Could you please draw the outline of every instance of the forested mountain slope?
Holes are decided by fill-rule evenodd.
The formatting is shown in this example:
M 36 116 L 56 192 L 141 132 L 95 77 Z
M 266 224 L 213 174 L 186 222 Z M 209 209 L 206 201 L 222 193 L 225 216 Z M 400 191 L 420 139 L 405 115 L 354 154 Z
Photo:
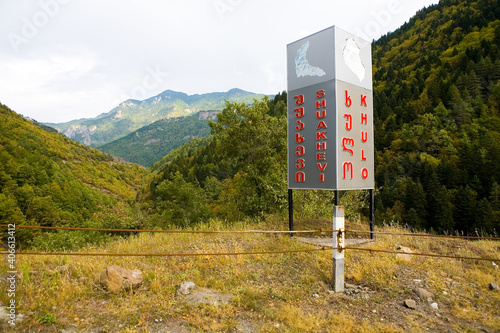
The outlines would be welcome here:
M 378 219 L 386 221 L 396 220 L 420 228 L 432 228 L 440 230 L 462 230 L 470 232 L 480 229 L 492 232 L 500 226 L 500 116 L 499 112 L 500 94 L 500 2 L 495 0 L 464 1 L 460 0 L 442 0 L 439 4 L 420 11 L 406 24 L 398 30 L 378 40 L 373 46 L 376 153 L 376 184 L 379 190 L 377 204 Z
M 398 30 L 381 38 L 373 44 L 373 55 L 376 164 L 376 222 L 400 222 L 416 228 L 434 229 L 441 232 L 459 230 L 469 233 L 477 231 L 496 232 L 500 225 L 500 62 L 499 58 L 500 32 L 500 5 L 498 0 L 444 0 L 438 4 L 422 10 Z M 257 103 L 251 108 L 229 103 L 212 126 L 212 136 L 194 147 L 177 150 L 155 166 L 157 175 L 151 187 L 151 201 L 159 216 L 175 216 L 174 220 L 186 223 L 215 215 L 228 219 L 286 211 L 286 156 L 284 104 L 286 100 L 279 95 L 273 101 Z M 305 210 L 330 205 L 331 194 L 315 192 L 295 196 L 300 200 L 295 209 Z M 364 200 L 364 195 L 356 195 L 349 202 Z M 184 196 L 192 199 L 191 206 L 181 200 Z M 361 203 L 352 207 L 363 208 Z
M 404 26 L 373 43 L 376 165 L 376 223 L 397 222 L 419 229 L 434 229 L 440 232 L 497 232 L 500 226 L 500 8 L 497 0 L 447 0 L 422 10 Z M 269 99 L 241 103 L 227 102 L 225 108 L 210 125 L 211 134 L 208 138 L 193 140 L 175 150 L 150 168 L 151 176 L 138 166 L 116 163 L 110 156 L 71 141 L 58 134 L 47 132 L 2 105 L 0 128 L 0 220 L 21 224 L 150 227 L 186 226 L 216 217 L 229 222 L 272 214 L 285 214 L 287 209 L 286 160 L 286 92 Z M 295 191 L 296 213 L 300 216 L 313 217 L 321 212 L 331 213 L 332 191 Z M 363 209 L 364 193 L 344 192 L 340 202 L 348 206 L 348 213 L 367 213 Z
M 18 225 L 62 226 L 123 226 L 124 222 L 131 228 L 138 223 L 130 217 L 131 210 L 129 204 L 134 202 L 137 190 L 145 179 L 145 170 L 137 165 L 125 164 L 115 161 L 111 156 L 70 140 L 60 134 L 46 131 L 0 103 L 0 220 L 2 224 L 11 223 Z M 37 242 L 37 238 L 42 232 L 27 232 L 20 229 L 17 234 L 20 246 L 32 241 Z M 78 240 L 75 233 L 75 239 L 52 238 L 46 237 L 42 242 L 55 242 L 59 246 L 71 247 L 71 241 L 81 242 L 85 240 Z M 92 241 L 93 234 L 82 235 L 82 238 Z
M 213 119 L 219 111 L 202 111 L 191 116 L 162 119 L 141 128 L 129 134 L 124 137 L 97 148 L 102 151 L 140 165 L 147 167 L 156 162 L 172 150 L 189 141 L 198 138 L 208 137 L 210 134 L 210 128 L 208 123 L 208 119 Z
M 215 216 L 231 222 L 240 220 L 248 216 L 258 216 L 264 214 L 282 212 L 286 207 L 286 163 L 286 108 L 285 103 L 286 95 L 279 94 L 272 100 L 256 100 L 251 107 L 244 104 L 227 102 L 226 107 L 217 117 L 217 122 L 210 122 L 211 134 L 209 138 L 194 140 L 173 151 L 151 167 L 155 176 L 146 198 L 151 204 L 160 226 L 164 223 L 171 223 L 179 225 L 189 225 Z

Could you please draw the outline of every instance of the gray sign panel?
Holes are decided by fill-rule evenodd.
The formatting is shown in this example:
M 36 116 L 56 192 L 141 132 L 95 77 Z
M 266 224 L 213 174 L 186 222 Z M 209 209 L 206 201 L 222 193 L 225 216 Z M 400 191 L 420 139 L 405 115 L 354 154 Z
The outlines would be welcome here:
M 346 82 L 372 91 L 372 66 L 371 43 L 349 33 L 335 27 L 332 28 L 335 30 L 335 53 L 336 75 L 336 80 Z
M 287 46 L 287 67 L 288 91 L 335 79 L 335 64 L 333 60 L 334 50 L 334 39 L 333 28 L 329 28 L 292 43 Z
M 337 124 L 335 92 L 335 80 L 313 85 L 304 88 L 288 91 L 288 140 L 289 149 L 288 160 L 289 176 L 288 183 L 290 188 L 326 189 L 335 188 L 337 184 L 335 163 L 336 159 L 336 132 Z
M 337 170 L 338 190 L 359 189 L 368 189 L 374 187 L 374 152 L 373 129 L 373 100 L 371 91 L 342 81 L 337 81 L 337 98 L 338 102 L 337 107 Z
M 332 27 L 287 45 L 288 99 L 288 183 L 290 189 L 366 189 L 374 187 L 373 105 L 372 91 L 371 44 L 337 28 Z
M 314 84 L 331 80 L 339 80 L 366 88 L 372 91 L 372 68 L 371 43 L 333 26 L 309 36 L 287 45 L 287 67 L 288 91 Z

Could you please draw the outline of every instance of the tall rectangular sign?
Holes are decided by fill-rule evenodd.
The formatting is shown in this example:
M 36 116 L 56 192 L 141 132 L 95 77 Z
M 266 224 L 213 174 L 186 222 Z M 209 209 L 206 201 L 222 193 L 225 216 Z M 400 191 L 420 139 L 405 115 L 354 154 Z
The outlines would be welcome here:
M 374 189 L 373 99 L 372 94 L 372 63 L 370 43 L 334 26 L 287 45 L 288 105 L 288 189 L 316 189 L 333 190 Z

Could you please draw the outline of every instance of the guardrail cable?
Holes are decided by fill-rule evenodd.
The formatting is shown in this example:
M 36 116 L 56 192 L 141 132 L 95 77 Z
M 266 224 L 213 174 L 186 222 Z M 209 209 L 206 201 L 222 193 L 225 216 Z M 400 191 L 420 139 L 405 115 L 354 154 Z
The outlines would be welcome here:
M 224 256 L 247 255 L 272 254 L 282 254 L 291 253 L 310 252 L 329 251 L 333 248 L 321 247 L 323 248 L 312 249 L 290 250 L 262 251 L 234 252 L 197 253 L 95 253 L 73 252 L 24 252 L 15 252 L 16 255 L 45 255 L 68 256 L 109 256 L 118 257 L 122 256 L 133 257 L 131 256 L 140 257 L 144 257 L 149 256 L 154 257 L 193 256 Z M 6 251 L 2 251 L 0 254 L 10 254 Z
M 246 234 L 253 233 L 276 234 L 284 234 L 315 233 L 331 233 L 336 231 L 334 230 L 325 230 L 321 229 L 315 230 L 297 230 L 293 231 L 285 230 L 214 230 L 167 230 L 125 229 L 103 228 L 90 228 L 68 227 L 31 226 L 24 225 L 16 225 L 15 228 L 51 230 L 85 231 L 97 231 L 116 232 L 157 233 L 175 233 L 216 234 Z M 0 227 L 8 227 L 8 225 L 0 225 Z
M 498 240 L 500 240 L 500 237 L 491 237 L 469 236 L 465 236 L 443 235 L 424 234 L 420 233 L 403 233 L 387 232 L 383 232 L 359 230 L 355 230 L 347 229 L 346 232 L 356 233 L 360 233 L 388 235 L 405 236 L 416 237 L 420 237 L 441 238 L 464 239 Z
M 346 247 L 325 247 L 312 249 L 290 250 L 262 251 L 232 252 L 198 253 L 95 253 L 73 252 L 39 252 L 33 251 L 15 252 L 14 255 L 47 255 L 70 256 L 105 256 L 122 257 L 127 256 L 144 257 L 149 256 L 153 257 L 194 256 L 228 256 L 247 255 L 278 254 L 308 252 L 314 252 L 336 250 L 350 250 L 385 253 L 409 255 L 435 257 L 467 260 L 500 261 L 500 258 L 487 258 L 458 256 L 424 253 L 410 253 L 387 250 L 376 249 L 348 246 Z M 57 230 L 88 231 L 125 232 L 173 233 L 217 234 L 248 234 L 252 233 L 269 234 L 288 234 L 311 233 L 329 233 L 338 232 L 341 230 L 297 230 L 293 231 L 285 230 L 160 230 L 126 229 L 92 228 L 38 226 L 16 225 L 15 228 Z M 420 234 L 385 232 L 376 232 L 361 230 L 353 230 L 349 229 L 344 232 L 355 233 L 368 233 L 388 235 L 420 237 L 452 238 L 455 239 L 469 239 L 500 240 L 500 238 L 496 237 L 460 236 Z M 0 254 L 13 254 L 8 251 L 0 251 Z M 9 227 L 9 225 L 2 224 L 0 227 Z
M 411 255 L 420 256 L 439 257 L 443 258 L 460 259 L 474 260 L 495 261 L 500 261 L 500 258 L 492 258 L 472 257 L 456 256 L 436 254 L 420 253 L 409 253 L 396 251 L 365 248 L 361 248 L 349 246 L 345 249 L 354 250 L 372 252 L 376 252 L 396 254 Z

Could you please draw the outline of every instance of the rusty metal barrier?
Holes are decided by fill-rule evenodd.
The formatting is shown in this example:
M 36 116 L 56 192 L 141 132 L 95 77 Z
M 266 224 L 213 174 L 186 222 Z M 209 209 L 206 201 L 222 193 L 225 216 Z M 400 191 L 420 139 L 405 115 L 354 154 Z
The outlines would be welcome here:
M 404 233 L 382 232 L 371 231 L 357 230 L 351 230 L 349 229 L 345 232 L 360 233 L 378 234 L 385 235 L 407 236 L 414 237 L 419 237 L 440 238 L 461 239 L 465 239 L 488 240 L 500 240 L 500 237 L 492 237 L 470 236 L 465 236 L 443 235 L 424 234 L 420 233 Z
M 341 247 L 325 247 L 313 249 L 291 250 L 263 251 L 231 252 L 201 253 L 95 253 L 73 252 L 41 252 L 31 251 L 13 252 L 17 255 L 46 255 L 69 256 L 112 256 L 116 257 L 131 256 L 171 257 L 176 256 L 226 256 L 293 253 L 326 251 L 335 250 L 349 250 L 408 255 L 436 257 L 465 260 L 500 261 L 500 258 L 492 258 L 470 257 L 425 253 L 409 253 L 396 251 L 356 247 L 350 246 L 343 246 Z M 370 233 L 401 236 L 449 238 L 458 239 L 473 239 L 500 240 L 500 238 L 495 237 L 461 236 L 418 234 L 402 233 L 380 232 L 357 230 L 298 230 L 294 231 L 284 230 L 186 230 L 152 230 L 130 229 L 83 228 L 34 226 L 27 226 L 15 225 L 16 228 L 55 230 L 92 231 L 121 232 L 139 232 L 162 233 L 184 233 L 207 234 L 240 234 L 259 233 L 263 234 L 316 233 L 350 232 L 353 233 Z M 0 251 L 0 254 L 13 254 L 8 251 Z M 0 225 L 0 227 L 8 227 L 8 225 Z
M 52 230 L 82 231 L 98 231 L 115 232 L 158 233 L 187 233 L 204 234 L 202 233 L 211 234 L 240 234 L 257 233 L 280 234 L 288 234 L 292 233 L 296 234 L 303 233 L 331 233 L 337 230 L 325 230 L 321 229 L 315 230 L 298 230 L 294 231 L 284 230 L 158 230 L 152 229 L 148 230 L 142 229 L 125 229 L 103 228 L 90 228 L 68 227 L 31 226 L 25 225 L 16 225 L 15 228 L 33 229 Z M 4 227 L 6 228 L 9 226 L 1 223 L 0 228 Z

